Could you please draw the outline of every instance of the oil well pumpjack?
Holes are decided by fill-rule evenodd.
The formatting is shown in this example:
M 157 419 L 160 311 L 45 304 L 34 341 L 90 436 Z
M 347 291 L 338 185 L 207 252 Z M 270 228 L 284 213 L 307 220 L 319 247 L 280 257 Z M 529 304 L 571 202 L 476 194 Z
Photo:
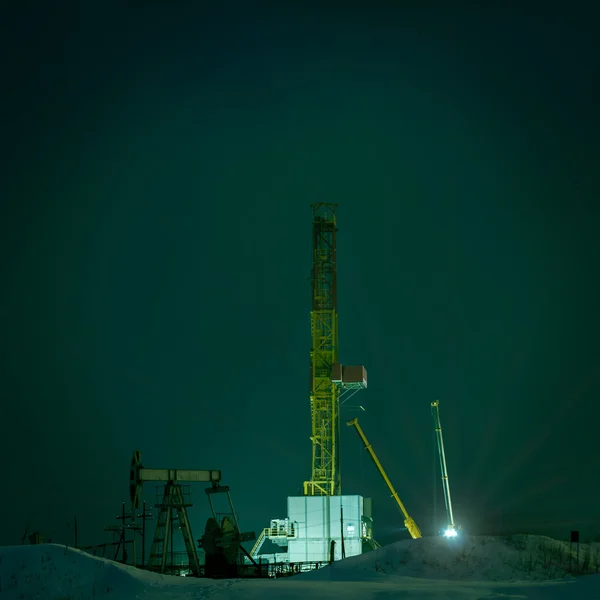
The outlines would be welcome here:
M 255 540 L 256 536 L 254 532 L 241 533 L 239 524 L 230 495 L 229 487 L 220 485 L 221 479 L 221 470 L 148 469 L 142 465 L 140 451 L 135 451 L 131 460 L 130 475 L 130 493 L 133 510 L 141 507 L 142 486 L 145 481 L 165 482 L 163 501 L 157 506 L 159 514 L 148 565 L 143 565 L 150 570 L 165 573 L 167 569 L 169 541 L 172 543 L 172 524 L 176 513 L 188 557 L 191 574 L 197 577 L 203 575 L 193 538 L 186 509 L 192 504 L 186 502 L 181 483 L 209 482 L 212 486 L 205 489 L 213 516 L 206 521 L 204 534 L 198 541 L 198 545 L 205 553 L 204 575 L 211 578 L 253 576 L 261 574 L 257 564 L 243 547 L 242 542 Z M 229 504 L 230 513 L 222 517 L 216 513 L 212 499 L 214 494 L 226 494 Z M 243 565 L 242 554 L 251 559 L 251 565 Z
M 199 547 L 203 549 L 205 554 L 205 575 L 214 578 L 240 577 L 247 576 L 258 576 L 263 575 L 256 562 L 241 544 L 246 541 L 252 541 L 256 539 L 255 532 L 241 533 L 239 524 L 230 495 L 228 486 L 212 485 L 214 486 L 205 490 L 208 498 L 213 516 L 208 519 L 205 526 L 205 532 L 199 541 Z M 222 517 L 220 523 L 211 498 L 216 493 L 226 493 L 231 513 Z M 251 563 L 250 568 L 244 564 L 242 555 L 250 559 Z

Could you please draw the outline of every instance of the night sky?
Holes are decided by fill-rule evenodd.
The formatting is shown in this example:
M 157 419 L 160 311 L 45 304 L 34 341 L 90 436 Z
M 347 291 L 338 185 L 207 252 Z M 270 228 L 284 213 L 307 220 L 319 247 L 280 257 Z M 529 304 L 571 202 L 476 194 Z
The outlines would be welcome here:
M 600 532 L 597 438 L 600 382 L 598 248 L 600 178 L 597 16 L 568 2 L 564 8 L 502 13 L 488 8 L 391 10 L 391 3 L 354 3 L 156 2 L 8 2 L 0 21 L 2 60 L 2 163 L 0 229 L 0 366 L 2 482 L 0 544 L 19 543 L 28 523 L 55 541 L 73 543 L 73 518 L 77 516 L 80 544 L 102 543 L 128 495 L 130 456 L 138 448 L 147 467 L 222 469 L 244 530 L 260 531 L 273 518 L 286 517 L 286 496 L 297 495 L 310 473 L 311 450 L 308 387 L 312 202 L 338 202 L 338 268 L 341 361 L 366 366 L 370 385 L 344 407 L 343 422 L 357 416 L 411 515 L 424 532 L 431 532 L 436 465 L 430 403 L 439 398 L 456 519 L 469 531 L 514 530 L 564 536 L 574 527 L 593 537 Z M 353 430 L 342 426 L 342 491 L 373 498 L 376 540 L 407 538 L 401 515 Z M 200 485 L 191 514 L 194 538 L 202 534 L 209 507 Z M 144 498 L 154 504 L 155 486 L 147 484 Z

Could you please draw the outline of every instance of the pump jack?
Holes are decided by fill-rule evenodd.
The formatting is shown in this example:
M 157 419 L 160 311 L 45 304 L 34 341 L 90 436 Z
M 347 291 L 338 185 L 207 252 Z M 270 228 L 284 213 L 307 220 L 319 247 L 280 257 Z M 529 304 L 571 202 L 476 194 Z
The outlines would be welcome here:
M 210 504 L 212 515 L 206 522 L 204 535 L 198 541 L 199 547 L 205 551 L 205 576 L 212 578 L 235 578 L 245 576 L 259 576 L 263 574 L 255 560 L 242 545 L 242 542 L 257 540 L 255 532 L 241 533 L 239 523 L 232 502 L 228 486 L 213 485 L 205 490 Z M 217 513 L 213 504 L 212 495 L 221 493 L 226 494 L 231 512 L 224 516 Z M 254 568 L 245 567 L 240 555 L 245 555 L 250 561 Z
M 256 539 L 255 532 L 241 532 L 237 516 L 233 507 L 229 487 L 221 485 L 221 470 L 148 469 L 142 465 L 140 451 L 135 451 L 131 460 L 130 475 L 130 492 L 133 509 L 140 508 L 141 502 L 142 484 L 151 481 L 166 482 L 162 504 L 157 505 L 160 510 L 156 531 L 147 568 L 162 573 L 168 572 L 168 544 L 172 542 L 171 525 L 176 517 L 176 513 L 188 556 L 190 570 L 193 576 L 201 576 L 203 570 L 205 576 L 213 578 L 232 577 L 259 577 L 268 575 L 268 569 L 263 569 L 249 554 L 241 544 Z M 205 567 L 201 569 L 197 551 L 193 543 L 191 529 L 187 513 L 190 504 L 186 501 L 180 482 L 198 483 L 207 482 L 212 486 L 205 489 L 213 516 L 207 520 L 204 534 L 198 543 L 205 553 Z M 230 512 L 224 516 L 217 513 L 213 503 L 214 494 L 226 494 Z M 242 565 L 241 555 L 245 555 L 250 559 L 251 565 Z
M 347 422 L 347 426 L 354 426 L 358 434 L 366 449 L 369 453 L 382 477 L 387 485 L 393 498 L 394 498 L 405 518 L 404 523 L 409 533 L 414 540 L 422 537 L 421 532 L 413 519 L 409 515 L 382 466 L 377 457 L 371 445 L 368 441 L 363 431 L 358 422 L 357 418 Z
M 140 451 L 134 451 L 130 467 L 130 493 L 132 505 L 132 509 L 139 509 L 141 505 L 142 486 L 144 482 L 165 482 L 163 501 L 158 505 L 159 513 L 156 531 L 147 568 L 164 574 L 167 570 L 168 546 L 172 543 L 171 528 L 176 512 L 179 519 L 179 523 L 189 561 L 190 570 L 194 576 L 200 576 L 200 566 L 186 509 L 191 505 L 186 500 L 181 486 L 181 482 L 209 482 L 214 486 L 218 485 L 221 479 L 221 470 L 148 469 L 142 465 Z

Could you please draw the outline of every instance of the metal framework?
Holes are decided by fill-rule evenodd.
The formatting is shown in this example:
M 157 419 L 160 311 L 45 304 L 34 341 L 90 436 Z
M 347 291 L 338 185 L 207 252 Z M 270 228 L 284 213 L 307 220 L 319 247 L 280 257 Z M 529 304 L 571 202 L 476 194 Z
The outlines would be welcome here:
M 215 486 L 205 489 L 213 516 L 207 520 L 204 536 L 198 541 L 205 554 L 205 575 L 212 578 L 231 577 L 239 577 L 245 572 L 242 556 L 244 555 L 256 569 L 253 574 L 259 576 L 264 574 L 250 553 L 243 547 L 242 543 L 256 540 L 256 532 L 248 532 L 244 533 L 240 531 L 238 519 L 231 498 L 229 486 Z M 229 504 L 230 513 L 224 515 L 216 513 L 212 496 L 222 493 L 226 494 Z
M 440 464 L 441 477 L 448 523 L 445 535 L 449 537 L 456 535 L 456 530 L 450 493 L 449 481 L 445 453 L 442 431 L 439 408 L 439 399 L 431 403 L 434 426 L 437 441 Z
M 413 539 L 417 539 L 423 537 L 420 530 L 412 517 L 410 517 L 404 505 L 400 499 L 390 480 L 382 466 L 366 436 L 358 422 L 357 418 L 347 422 L 347 426 L 354 426 L 359 437 L 375 464 L 380 474 L 387 485 L 392 496 L 398 505 L 405 519 L 404 523 L 409 533 Z
M 156 531 L 149 558 L 148 569 L 165 573 L 168 567 L 173 568 L 173 564 L 168 562 L 169 552 L 169 545 L 171 545 L 171 557 L 173 554 L 174 523 L 177 519 L 177 528 L 181 530 L 189 562 L 190 569 L 195 576 L 200 576 L 200 566 L 192 535 L 187 509 L 192 506 L 191 502 L 187 501 L 181 485 L 173 481 L 168 481 L 164 488 L 164 494 L 162 502 L 157 505 L 159 513 Z
M 313 246 L 311 330 L 312 340 L 310 356 L 310 394 L 312 429 L 312 469 L 310 481 L 304 481 L 304 495 L 325 495 L 329 496 L 341 494 L 341 481 L 339 465 L 340 407 L 340 388 L 332 382 L 332 367 L 338 360 L 338 333 L 336 255 L 336 218 L 335 211 L 337 204 L 318 203 L 312 204 L 313 214 Z
M 193 574 L 198 576 L 200 572 L 199 562 L 190 527 L 187 510 L 191 505 L 186 499 L 181 486 L 181 482 L 192 483 L 204 482 L 211 483 L 213 487 L 218 486 L 221 479 L 221 470 L 155 469 L 146 468 L 142 464 L 140 451 L 134 451 L 130 465 L 130 494 L 133 510 L 141 507 L 142 487 L 144 482 L 152 481 L 157 482 L 165 482 L 164 495 L 162 502 L 156 505 L 159 509 L 159 517 L 150 555 L 148 567 L 152 570 L 157 570 L 164 574 L 167 567 L 168 546 L 172 539 L 173 524 L 176 512 L 188 556 L 190 568 Z

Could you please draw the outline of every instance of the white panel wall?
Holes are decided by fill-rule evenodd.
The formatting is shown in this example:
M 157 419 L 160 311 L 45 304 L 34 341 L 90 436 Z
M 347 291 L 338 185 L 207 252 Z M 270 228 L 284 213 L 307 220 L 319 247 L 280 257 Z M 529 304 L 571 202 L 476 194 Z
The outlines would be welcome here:
M 288 547 L 289 555 L 289 562 L 328 562 L 331 540 L 335 540 L 335 560 L 341 559 L 341 509 L 343 506 L 344 545 L 346 557 L 358 555 L 362 553 L 362 544 L 360 536 L 363 511 L 363 496 L 302 496 L 298 497 L 288 497 L 288 519 L 295 524 L 298 538 L 290 539 Z

